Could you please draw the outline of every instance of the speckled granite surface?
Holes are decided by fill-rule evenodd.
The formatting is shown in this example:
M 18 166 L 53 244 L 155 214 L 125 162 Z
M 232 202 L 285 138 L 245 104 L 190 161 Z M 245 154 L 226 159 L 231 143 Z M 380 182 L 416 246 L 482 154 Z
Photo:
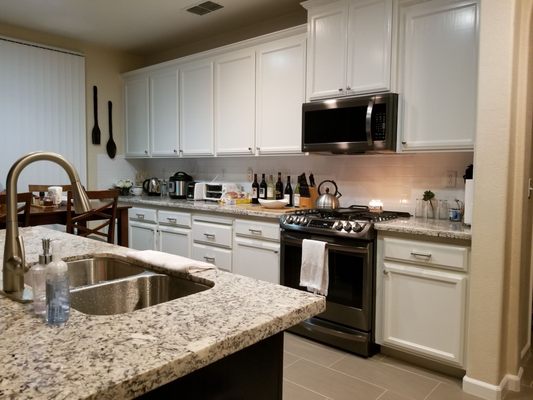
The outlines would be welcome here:
M 375 228 L 376 230 L 428 236 L 435 237 L 454 239 L 471 240 L 471 228 L 459 222 L 453 222 L 446 220 L 437 220 L 418 218 L 411 217 L 413 218 L 401 218 L 394 220 L 376 223 Z
M 279 210 L 270 211 L 258 205 L 254 209 L 249 205 L 246 207 L 240 207 L 239 205 L 231 206 L 221 205 L 216 202 L 202 201 L 194 201 L 166 198 L 162 198 L 158 196 L 123 196 L 119 197 L 119 201 L 125 204 L 129 204 L 133 206 L 139 206 L 148 205 L 158 207 L 167 207 L 193 211 L 203 211 L 221 213 L 239 216 L 246 216 L 268 218 L 278 221 L 283 212 Z M 286 209 L 285 212 L 291 212 L 291 209 Z
M 49 327 L 31 314 L 30 305 L 19 304 L 0 295 L 0 359 L 2 363 L 0 377 L 0 398 L 17 399 L 125 399 L 132 398 L 189 373 L 272 335 L 324 310 L 325 302 L 322 297 L 276 285 L 220 271 L 209 270 L 191 274 L 190 279 L 214 283 L 211 289 L 182 298 L 126 314 L 110 316 L 91 316 L 72 310 L 68 323 L 62 327 Z M 127 253 L 128 249 L 45 229 L 41 227 L 20 229 L 25 239 L 26 257 L 29 263 L 36 263 L 42 237 L 49 237 L 64 242 L 64 257 L 75 259 L 97 253 L 106 253 L 119 257 Z M 0 248 L 4 248 L 4 231 L 0 231 Z

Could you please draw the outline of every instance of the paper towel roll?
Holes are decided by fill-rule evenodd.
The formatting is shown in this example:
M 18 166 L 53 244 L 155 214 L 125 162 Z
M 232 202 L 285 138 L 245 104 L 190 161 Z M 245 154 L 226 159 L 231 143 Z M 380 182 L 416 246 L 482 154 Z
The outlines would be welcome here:
M 472 224 L 473 203 L 474 201 L 474 179 L 465 179 L 465 191 L 464 214 L 464 223 L 468 225 Z

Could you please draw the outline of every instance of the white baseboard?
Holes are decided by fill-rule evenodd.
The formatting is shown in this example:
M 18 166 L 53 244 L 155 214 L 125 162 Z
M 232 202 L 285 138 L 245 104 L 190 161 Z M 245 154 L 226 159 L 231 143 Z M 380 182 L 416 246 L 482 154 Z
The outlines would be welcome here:
M 465 375 L 463 378 L 463 383 L 462 387 L 464 392 L 480 397 L 486 400 L 503 400 L 503 393 L 508 390 L 513 391 L 520 391 L 520 384 L 523 373 L 523 368 L 520 367 L 517 375 L 506 374 L 499 385 L 495 385 L 471 378 Z
M 520 356 L 521 354 L 521 360 L 523 360 L 525 356 L 528 352 L 530 348 L 530 343 L 528 342 L 521 351 Z

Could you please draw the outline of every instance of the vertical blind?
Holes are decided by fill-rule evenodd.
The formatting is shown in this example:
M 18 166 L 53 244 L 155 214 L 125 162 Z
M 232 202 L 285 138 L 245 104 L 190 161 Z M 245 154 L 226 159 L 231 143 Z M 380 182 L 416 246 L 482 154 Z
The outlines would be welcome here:
M 26 153 L 39 150 L 59 153 L 69 160 L 76 168 L 84 185 L 86 185 L 85 82 L 85 58 L 81 55 L 19 42 L 0 37 L 0 189 L 4 189 L 8 171 L 13 162 Z M 53 162 L 39 161 L 29 166 L 20 174 L 18 191 L 27 191 L 28 184 L 59 184 L 68 183 L 68 178 L 65 172 Z

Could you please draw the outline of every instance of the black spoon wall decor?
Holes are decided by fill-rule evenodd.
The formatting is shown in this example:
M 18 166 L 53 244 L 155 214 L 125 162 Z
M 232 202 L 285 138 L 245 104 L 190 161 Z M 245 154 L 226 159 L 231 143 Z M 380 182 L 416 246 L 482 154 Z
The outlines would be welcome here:
M 98 124 L 97 93 L 97 87 L 93 85 L 93 98 L 94 116 L 94 120 L 95 120 L 93 129 L 92 130 L 92 143 L 96 145 L 99 145 L 101 141 L 101 133 Z
M 112 126 L 112 102 L 108 100 L 109 121 L 109 136 L 110 136 L 106 146 L 107 153 L 112 160 L 115 157 L 116 153 L 116 145 L 113 139 Z

